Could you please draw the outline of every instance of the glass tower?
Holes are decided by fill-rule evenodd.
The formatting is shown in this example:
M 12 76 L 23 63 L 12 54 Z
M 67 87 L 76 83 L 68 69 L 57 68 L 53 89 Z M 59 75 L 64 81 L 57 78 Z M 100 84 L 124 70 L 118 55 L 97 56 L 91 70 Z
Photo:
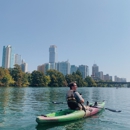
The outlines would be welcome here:
M 2 63 L 2 67 L 5 68 L 13 68 L 14 66 L 14 56 L 13 49 L 9 44 L 7 47 L 3 46 L 3 52 Z
M 58 46 L 52 45 L 51 45 L 49 49 L 49 63 L 56 63 L 57 61 L 57 49 L 56 51 L 57 47 Z
M 15 64 L 21 65 L 22 61 L 21 59 L 21 55 L 15 54 Z
M 95 77 L 97 77 L 99 71 L 99 67 L 95 64 L 92 66 L 92 75 Z
M 28 64 L 26 63 L 22 60 L 21 66 L 21 70 L 24 72 L 27 72 L 28 68 Z
M 87 65 L 80 65 L 79 68 L 78 68 L 82 75 L 82 78 L 85 79 L 89 74 L 89 70 Z
M 57 70 L 63 74 L 64 75 L 70 74 L 70 64 L 67 60 L 66 62 L 58 62 L 57 65 Z

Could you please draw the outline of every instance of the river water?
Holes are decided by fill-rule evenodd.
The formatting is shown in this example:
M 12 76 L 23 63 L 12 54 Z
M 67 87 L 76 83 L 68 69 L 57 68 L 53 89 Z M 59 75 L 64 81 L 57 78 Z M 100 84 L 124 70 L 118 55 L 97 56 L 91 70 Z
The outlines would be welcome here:
M 121 111 L 120 113 L 116 112 L 112 112 L 108 110 L 104 110 L 100 113 L 92 117 L 87 118 L 71 122 L 62 123 L 58 124 L 57 123 L 53 124 L 45 125 L 38 125 L 35 120 L 38 115 L 45 114 L 59 110 L 67 108 L 67 104 L 53 104 L 52 101 L 65 102 L 65 94 L 69 88 L 67 87 L 50 88 L 46 87 L 42 88 L 29 87 L 25 88 L 11 87 L 1 87 L 0 90 L 0 130 L 129 130 L 130 128 L 130 89 L 128 88 L 102 88 L 86 87 L 78 88 L 78 91 L 82 93 L 82 95 L 86 101 L 92 102 L 97 101 L 101 101 L 105 100 L 106 102 L 106 108 L 110 108 L 118 110 L 122 110 Z

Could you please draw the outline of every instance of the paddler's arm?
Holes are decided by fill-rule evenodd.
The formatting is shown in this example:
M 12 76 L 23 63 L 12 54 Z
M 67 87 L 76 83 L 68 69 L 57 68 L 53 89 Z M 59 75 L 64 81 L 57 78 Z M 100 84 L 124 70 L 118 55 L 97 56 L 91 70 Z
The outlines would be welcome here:
M 84 100 L 81 95 L 77 92 L 75 92 L 77 99 L 78 97 L 79 102 L 84 103 Z
M 75 92 L 75 94 L 79 101 L 84 107 L 86 110 L 90 110 L 90 107 L 88 106 L 83 105 L 82 103 L 84 103 L 84 98 L 83 100 L 82 95 L 77 92 Z
M 84 103 L 84 98 L 83 100 L 82 95 L 80 95 L 80 102 L 83 103 Z

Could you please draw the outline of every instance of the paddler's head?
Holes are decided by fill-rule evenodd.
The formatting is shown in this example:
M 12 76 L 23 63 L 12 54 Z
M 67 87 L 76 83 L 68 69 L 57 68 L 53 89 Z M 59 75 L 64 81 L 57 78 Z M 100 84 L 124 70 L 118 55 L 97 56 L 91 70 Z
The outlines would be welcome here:
M 77 87 L 77 86 L 76 82 L 71 82 L 69 85 L 70 89 L 76 91 Z

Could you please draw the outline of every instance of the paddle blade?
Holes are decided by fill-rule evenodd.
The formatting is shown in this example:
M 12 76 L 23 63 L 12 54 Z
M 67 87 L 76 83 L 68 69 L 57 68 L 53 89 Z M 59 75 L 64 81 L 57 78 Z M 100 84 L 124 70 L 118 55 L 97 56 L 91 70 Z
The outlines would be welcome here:
M 121 110 L 116 110 L 108 108 L 104 108 L 107 110 L 114 112 L 121 112 Z
M 64 104 L 64 102 L 58 102 L 52 101 L 52 103 L 57 104 Z

